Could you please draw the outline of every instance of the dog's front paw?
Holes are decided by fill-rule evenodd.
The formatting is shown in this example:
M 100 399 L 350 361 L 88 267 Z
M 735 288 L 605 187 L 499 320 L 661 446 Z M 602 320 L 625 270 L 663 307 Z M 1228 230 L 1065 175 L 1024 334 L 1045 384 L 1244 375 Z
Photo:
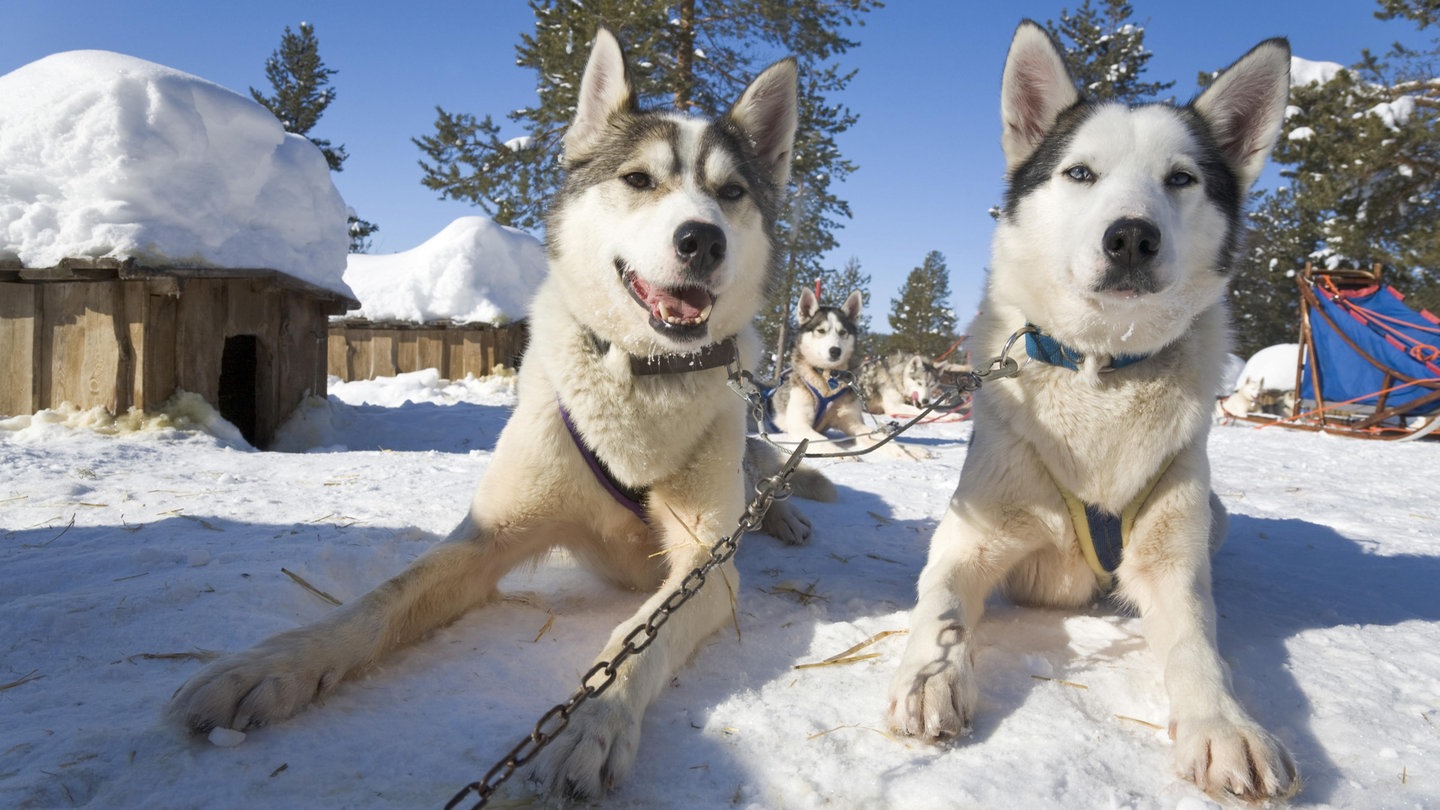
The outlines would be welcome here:
M 1262 728 L 1247 720 L 1235 722 L 1219 716 L 1185 721 L 1171 721 L 1170 732 L 1175 742 L 1175 762 L 1178 773 L 1208 793 L 1232 795 L 1250 801 L 1289 797 L 1297 791 L 1299 784 L 1296 768 L 1286 749 Z
M 799 509 L 784 501 L 775 501 L 770 506 L 763 520 L 762 527 L 764 531 L 788 545 L 803 545 L 809 541 L 813 532 L 812 525 Z
M 302 647 L 272 641 L 212 663 L 189 680 L 172 699 L 168 712 L 172 722 L 193 733 L 205 733 L 215 728 L 227 728 L 241 731 L 280 721 L 292 716 L 329 691 L 343 678 L 344 673 L 314 654 L 306 655 Z
M 965 735 L 970 732 L 972 714 L 979 695 L 972 668 L 959 666 L 947 660 L 935 660 L 916 666 L 905 662 L 892 681 L 887 716 L 888 725 L 897 734 L 919 738 L 928 742 L 937 742 Z
M 593 697 L 573 715 L 566 726 L 538 756 L 526 778 L 539 790 L 552 796 L 582 799 L 602 796 L 628 774 L 635 761 L 640 734 L 641 716 L 620 703 Z

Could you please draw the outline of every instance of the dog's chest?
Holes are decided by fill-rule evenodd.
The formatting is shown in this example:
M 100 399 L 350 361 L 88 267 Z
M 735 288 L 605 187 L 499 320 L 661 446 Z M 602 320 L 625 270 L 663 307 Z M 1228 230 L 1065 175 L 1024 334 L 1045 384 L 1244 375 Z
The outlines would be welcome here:
M 605 355 L 588 355 L 567 369 L 552 369 L 551 379 L 557 394 L 587 444 L 620 481 L 632 486 L 649 486 L 697 463 L 715 463 L 738 467 L 739 450 L 727 454 L 714 442 L 715 437 L 732 433 L 719 423 L 728 420 L 743 422 L 743 402 L 727 390 L 725 368 L 638 378 L 625 371 L 629 357 L 618 363 Z
M 1140 373 L 1095 381 L 1068 369 L 1030 367 L 1015 384 L 1014 396 L 1005 397 L 994 416 L 1005 420 L 1026 441 L 1033 445 L 1055 481 L 1087 502 L 1119 512 L 1174 455 L 1204 433 L 1206 413 L 1185 390 L 1164 373 Z

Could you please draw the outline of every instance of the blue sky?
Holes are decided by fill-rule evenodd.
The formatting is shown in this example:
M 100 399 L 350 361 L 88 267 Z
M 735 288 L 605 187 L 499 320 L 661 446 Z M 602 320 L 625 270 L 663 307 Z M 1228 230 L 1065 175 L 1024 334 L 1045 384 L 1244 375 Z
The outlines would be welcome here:
M 361 216 L 381 225 L 372 249 L 379 254 L 410 249 L 439 231 L 455 217 L 481 212 L 465 203 L 442 201 L 420 184 L 419 152 L 409 139 L 432 132 L 435 106 L 503 119 L 505 112 L 534 102 L 534 76 L 513 63 L 519 33 L 531 30 L 534 18 L 523 0 L 486 0 L 482 2 L 312 3 L 253 0 L 243 3 L 177 2 L 170 0 L 0 0 L 0 75 L 50 53 L 87 47 L 119 51 L 183 70 L 245 94 L 250 85 L 269 92 L 262 68 L 286 26 L 313 23 L 338 96 L 312 134 L 346 145 L 350 157 L 335 184 Z M 1020 18 L 1055 19 L 1078 2 L 979 3 L 893 0 L 849 35 L 862 43 L 847 59 L 859 72 L 843 100 L 861 119 L 840 145 L 860 168 L 840 190 L 854 212 L 829 263 L 838 267 L 853 255 L 872 278 L 872 314 L 876 331 L 887 331 L 885 316 L 908 272 L 932 249 L 946 254 L 954 303 L 962 325 L 978 305 L 993 224 L 986 211 L 1002 197 L 1003 163 L 998 143 L 998 84 L 1009 37 Z M 1174 92 L 1183 100 L 1192 94 L 1196 73 L 1225 66 L 1263 38 L 1288 35 L 1297 56 L 1320 61 L 1355 62 L 1365 46 L 1382 53 L 1396 38 L 1414 46 L 1429 41 L 1406 22 L 1376 22 L 1371 0 L 1316 3 L 1312 0 L 1218 0 L 1185 4 L 1132 1 L 1136 20 L 1146 27 L 1146 45 L 1153 53 L 1146 79 L 1177 82 Z

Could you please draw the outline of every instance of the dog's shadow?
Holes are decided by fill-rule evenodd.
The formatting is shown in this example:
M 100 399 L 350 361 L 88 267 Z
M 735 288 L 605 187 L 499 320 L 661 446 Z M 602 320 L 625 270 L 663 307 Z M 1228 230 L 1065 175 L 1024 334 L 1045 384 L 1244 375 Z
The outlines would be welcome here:
M 1260 518 L 1231 514 L 1228 539 L 1214 559 L 1214 584 L 1221 652 L 1231 665 L 1238 697 L 1257 718 L 1290 745 L 1300 767 L 1307 801 L 1324 803 L 1337 784 L 1337 768 L 1311 727 L 1316 710 L 1296 679 L 1287 643 L 1306 631 L 1346 627 L 1387 627 L 1410 621 L 1440 621 L 1440 601 L 1434 598 L 1435 583 L 1440 582 L 1440 556 L 1385 555 L 1328 527 L 1297 519 Z

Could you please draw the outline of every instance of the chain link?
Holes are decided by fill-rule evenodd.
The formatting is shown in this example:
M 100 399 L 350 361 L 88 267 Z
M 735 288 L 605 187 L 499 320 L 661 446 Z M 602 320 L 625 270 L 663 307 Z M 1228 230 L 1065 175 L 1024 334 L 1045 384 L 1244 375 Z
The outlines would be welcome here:
M 861 456 L 877 450 L 917 424 L 937 410 L 950 410 L 963 406 L 965 398 L 991 380 L 1016 376 L 1023 367 L 1009 355 L 1016 342 L 1025 334 L 1036 331 L 1034 327 L 1028 324 L 1008 337 L 1000 353 L 983 369 L 959 372 L 953 384 L 942 386 L 945 390 L 943 394 L 928 404 L 908 421 L 902 424 L 892 421 L 882 427 L 886 434 L 872 445 L 861 449 L 819 453 L 806 453 L 805 458 L 833 458 Z M 765 429 L 767 404 L 765 396 L 750 373 L 740 368 L 737 360 L 731 363 L 729 385 L 732 390 L 749 404 L 758 434 L 763 440 L 784 452 L 790 452 L 796 446 L 775 440 Z M 847 378 L 845 384 L 859 397 L 863 409 L 864 397 L 852 374 L 846 371 L 837 376 Z M 832 441 L 843 441 L 851 437 Z M 801 442 L 812 444 L 819 442 Z
M 792 448 L 778 443 L 764 432 L 765 400 L 752 375 L 739 367 L 738 360 L 731 363 L 728 386 L 750 405 L 763 439 L 790 454 L 778 472 L 757 482 L 755 495 L 739 519 L 735 532 L 716 541 L 710 548 L 710 558 L 690 572 L 645 621 L 635 627 L 623 638 L 620 649 L 611 660 L 597 662 L 580 678 L 581 686 L 563 703 L 555 705 L 540 717 L 530 733 L 489 769 L 481 779 L 466 785 L 445 805 L 445 810 L 453 810 L 472 793 L 476 795 L 472 810 L 484 807 L 500 787 L 567 728 L 570 716 L 588 699 L 601 695 L 617 680 L 619 667 L 632 656 L 646 650 L 667 620 L 704 586 L 711 571 L 731 560 L 738 551 L 739 540 L 744 534 L 758 530 L 773 501 L 787 499 L 791 493 L 790 479 L 802 459 L 864 455 L 887 443 L 935 410 L 953 408 L 988 381 L 1018 375 L 1021 366 L 1008 355 L 1016 340 L 1034 327 L 1026 327 L 1011 335 L 998 356 L 984 369 L 962 372 L 944 394 L 904 425 L 889 424 L 887 435 L 876 444 L 863 450 L 828 453 L 807 453 L 810 442 L 804 438 Z M 860 394 L 852 374 L 846 384 Z
M 722 537 L 711 546 L 709 559 L 688 573 L 682 581 L 652 613 L 625 636 L 620 649 L 611 660 L 598 662 L 581 677 L 581 685 L 566 702 L 553 707 L 540 717 L 530 734 L 519 742 L 479 780 L 465 786 L 445 806 L 446 810 L 453 810 L 473 792 L 477 801 L 471 808 L 483 808 L 497 789 L 536 756 L 566 728 L 570 717 L 586 700 L 604 693 L 617 679 L 619 667 L 630 657 L 643 651 L 654 641 L 661 626 L 704 586 L 711 571 L 731 560 L 737 552 L 741 535 L 757 530 L 773 502 L 787 498 L 792 493 L 789 481 L 805 454 L 807 443 L 802 441 L 776 473 L 757 482 L 756 494 L 738 521 L 735 533 Z

